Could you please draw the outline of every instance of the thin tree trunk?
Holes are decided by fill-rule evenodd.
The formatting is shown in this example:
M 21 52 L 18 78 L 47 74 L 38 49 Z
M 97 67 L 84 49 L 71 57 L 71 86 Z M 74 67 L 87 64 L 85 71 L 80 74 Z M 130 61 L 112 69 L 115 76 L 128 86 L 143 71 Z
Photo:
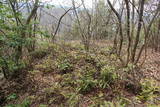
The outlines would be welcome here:
M 137 32 L 135 42 L 133 49 L 132 56 L 132 62 L 136 61 L 135 60 L 135 57 L 137 49 L 137 48 L 139 41 L 142 24 L 143 19 L 142 21 L 143 15 L 143 13 L 145 0 L 141 0 L 140 5 L 139 19 L 138 22 Z
M 125 1 L 127 12 L 127 32 L 128 42 L 127 53 L 127 57 L 126 66 L 129 62 L 130 54 L 131 43 L 130 30 L 130 11 L 129 2 L 130 1 L 126 0 Z
M 63 18 L 72 8 L 71 8 L 67 10 L 59 19 L 56 29 L 54 33 L 54 35 L 52 35 L 52 42 L 54 42 L 55 38 L 56 35 L 59 29 L 61 22 Z
M 135 11 L 134 7 L 135 3 L 135 0 L 132 0 L 132 25 L 131 38 L 131 54 L 132 56 L 133 44 L 134 36 L 135 26 L 134 22 L 135 18 Z
M 123 42 L 123 37 L 122 24 L 120 13 L 119 15 L 118 13 L 114 8 L 109 0 L 107 0 L 108 3 L 112 11 L 113 11 L 117 18 L 119 23 L 119 27 L 120 39 L 120 43 L 118 52 L 119 56 L 120 56 L 122 48 Z

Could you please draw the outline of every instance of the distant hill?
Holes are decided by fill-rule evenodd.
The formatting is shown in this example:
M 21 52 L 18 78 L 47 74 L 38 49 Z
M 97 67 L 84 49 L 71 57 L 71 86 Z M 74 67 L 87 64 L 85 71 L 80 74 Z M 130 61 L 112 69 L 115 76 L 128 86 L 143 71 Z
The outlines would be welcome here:
M 48 9 L 44 8 L 40 8 L 39 11 L 38 10 L 40 17 L 41 15 L 40 23 L 42 26 L 49 27 L 49 29 L 51 29 L 50 27 L 54 26 L 55 29 L 61 16 L 66 12 L 64 11 L 68 9 L 69 8 L 64 8 L 66 9 L 64 10 L 63 8 L 55 7 L 54 8 Z M 62 32 L 66 29 L 69 29 L 70 28 L 72 24 L 74 19 L 73 12 L 74 11 L 69 11 L 63 18 L 61 22 L 60 28 L 60 32 Z
M 41 26 L 46 28 L 47 30 L 51 31 L 53 25 L 55 30 L 55 28 L 56 28 L 60 17 L 65 13 L 65 10 L 69 9 L 68 7 L 64 7 L 62 8 L 59 6 L 55 6 L 51 8 L 46 8 L 46 6 L 42 5 L 41 6 L 38 10 L 38 17 L 40 17 L 40 24 Z M 74 20 L 75 19 L 73 15 L 73 11 L 69 11 L 63 18 L 60 25 L 59 32 L 60 33 L 64 32 L 65 30 L 70 29 L 71 26 Z M 24 8 L 21 10 L 25 18 L 25 16 L 27 16 L 28 11 L 31 11 L 27 9 L 27 6 L 32 6 L 32 3 L 28 4 L 30 5 L 24 5 Z

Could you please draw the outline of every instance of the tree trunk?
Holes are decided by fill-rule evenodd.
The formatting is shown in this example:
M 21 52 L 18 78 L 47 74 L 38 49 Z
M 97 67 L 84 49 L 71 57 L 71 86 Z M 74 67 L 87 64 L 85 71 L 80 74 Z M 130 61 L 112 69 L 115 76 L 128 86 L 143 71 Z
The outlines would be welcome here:
M 143 13 L 145 0 L 141 0 L 140 4 L 140 8 L 139 17 L 138 24 L 136 37 L 134 47 L 133 45 L 132 58 L 132 62 L 136 61 L 135 60 L 135 57 L 137 48 L 139 41 L 142 24 L 143 19 L 142 21 L 143 15 Z
M 125 1 L 127 12 L 127 35 L 128 41 L 127 54 L 127 58 L 126 65 L 128 65 L 130 56 L 131 40 L 130 33 L 130 11 L 129 2 L 130 1 L 126 0 Z

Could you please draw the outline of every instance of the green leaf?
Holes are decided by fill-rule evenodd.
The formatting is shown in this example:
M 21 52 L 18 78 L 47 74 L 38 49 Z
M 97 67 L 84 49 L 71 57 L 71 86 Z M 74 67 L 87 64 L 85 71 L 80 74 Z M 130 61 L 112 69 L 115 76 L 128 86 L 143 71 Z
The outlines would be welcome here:
M 16 97 L 18 96 L 14 93 L 12 94 L 6 98 L 8 99 L 6 100 L 10 100 L 18 98 Z

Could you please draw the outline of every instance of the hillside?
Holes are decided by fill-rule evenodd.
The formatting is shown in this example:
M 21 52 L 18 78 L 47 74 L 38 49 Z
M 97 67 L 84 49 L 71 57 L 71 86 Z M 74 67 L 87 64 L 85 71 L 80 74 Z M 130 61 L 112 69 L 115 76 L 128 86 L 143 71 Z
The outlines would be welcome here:
M 92 44 L 93 48 L 90 52 L 86 53 L 80 44 L 75 42 L 70 43 L 66 43 L 62 46 L 57 44 L 49 44 L 42 47 L 33 53 L 31 53 L 29 67 L 25 68 L 21 71 L 24 74 L 16 74 L 16 79 L 12 79 L 7 82 L 5 80 L 1 80 L 1 89 L 0 93 L 7 97 L 1 97 L 1 101 L 4 100 L 2 105 L 9 105 L 5 107 L 9 107 L 14 104 L 14 107 L 21 106 L 25 106 L 30 105 L 30 107 L 59 107 L 60 105 L 65 107 L 78 106 L 83 107 L 92 106 L 111 106 L 116 105 L 116 107 L 136 107 L 149 106 L 156 104 L 160 104 L 160 87 L 158 75 L 160 75 L 158 61 L 157 63 L 157 58 L 153 60 L 153 55 L 147 57 L 149 57 L 146 64 L 141 68 L 135 68 L 131 65 L 127 67 L 119 67 L 121 63 L 117 60 L 117 56 L 113 54 L 110 54 L 110 48 L 102 45 Z M 157 52 L 153 54 L 159 57 Z

